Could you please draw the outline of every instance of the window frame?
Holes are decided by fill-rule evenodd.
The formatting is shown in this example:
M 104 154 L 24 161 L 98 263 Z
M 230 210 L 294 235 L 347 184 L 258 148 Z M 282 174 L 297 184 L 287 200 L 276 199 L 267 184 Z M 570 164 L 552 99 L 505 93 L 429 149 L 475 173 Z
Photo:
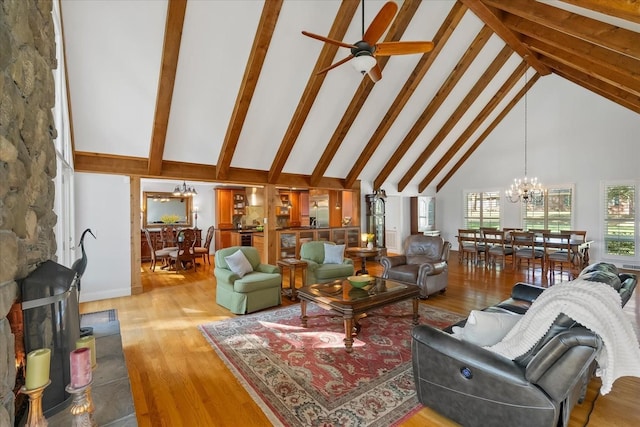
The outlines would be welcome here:
M 621 264 L 622 265 L 633 264 L 640 265 L 640 215 L 637 209 L 640 204 L 640 180 L 632 180 L 618 180 L 604 181 L 601 183 L 600 206 L 600 220 L 601 228 L 600 237 L 603 244 L 602 255 L 603 260 Z M 634 253 L 628 255 L 608 253 L 608 247 L 607 243 L 608 237 L 607 233 L 608 227 L 608 188 L 616 186 L 632 186 L 634 193 L 633 201 L 634 205 L 633 232 L 633 249 Z
M 463 228 L 472 229 L 478 229 L 481 227 L 494 227 L 501 228 L 501 223 L 504 212 L 504 199 L 500 190 L 494 189 L 489 190 L 463 190 Z M 470 205 L 469 198 L 473 194 L 478 194 L 480 202 L 480 214 L 478 218 L 473 217 L 468 214 Z M 489 200 L 489 198 L 498 199 L 494 206 L 497 210 L 498 215 L 485 218 L 484 200 Z M 487 197 L 484 195 L 490 195 Z
M 544 210 L 542 213 L 542 223 L 529 224 L 535 220 L 531 219 L 528 219 L 526 206 L 521 205 L 520 220 L 521 226 L 525 229 L 535 228 L 536 229 L 548 229 L 554 232 L 570 230 L 574 229 L 575 207 L 576 207 L 575 198 L 576 200 L 575 184 L 556 184 L 552 185 L 546 186 L 543 197 L 543 202 Z M 569 194 L 571 199 L 569 220 L 568 223 L 550 218 L 549 201 L 549 190 L 555 191 L 556 190 L 560 191 L 569 190 Z M 558 212 L 556 211 L 551 211 L 551 214 Z M 550 223 L 555 220 L 555 224 Z
M 58 67 L 52 70 L 55 88 L 55 103 L 52 110 L 57 135 L 53 142 L 56 154 L 57 173 L 54 182 L 55 191 L 54 204 L 54 211 L 58 217 L 54 229 L 56 237 L 56 257 L 60 264 L 70 267 L 75 259 L 75 216 L 73 155 L 67 94 L 66 75 L 64 56 L 64 45 L 62 35 L 62 26 L 60 6 L 58 2 L 53 2 L 52 13 L 54 28 L 54 36 L 56 44 L 56 55 L 58 62 Z

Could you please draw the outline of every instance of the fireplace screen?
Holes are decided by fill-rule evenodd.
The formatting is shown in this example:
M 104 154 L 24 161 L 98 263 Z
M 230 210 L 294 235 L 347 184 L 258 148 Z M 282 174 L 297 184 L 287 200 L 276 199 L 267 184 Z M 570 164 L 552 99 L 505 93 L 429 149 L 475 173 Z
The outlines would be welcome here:
M 51 383 L 44 391 L 42 405 L 45 416 L 49 416 L 65 408 L 70 401 L 71 397 L 64 389 L 70 382 L 70 366 L 69 353 L 75 349 L 75 342 L 80 336 L 80 327 L 78 301 L 77 281 L 75 272 L 70 269 L 52 261 L 46 261 L 24 279 L 21 283 L 25 349 L 26 353 L 39 348 L 51 348 L 51 367 L 50 371 Z

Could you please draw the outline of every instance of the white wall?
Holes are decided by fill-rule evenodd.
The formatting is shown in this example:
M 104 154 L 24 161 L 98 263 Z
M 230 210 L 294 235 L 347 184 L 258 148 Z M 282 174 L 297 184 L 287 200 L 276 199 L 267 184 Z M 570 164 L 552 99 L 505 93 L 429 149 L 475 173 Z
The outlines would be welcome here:
M 601 220 L 602 205 L 601 183 L 606 180 L 640 179 L 640 116 L 633 112 L 561 78 L 552 75 L 541 77 L 528 94 L 528 176 L 538 176 L 544 185 L 575 184 L 575 207 L 574 228 L 588 230 L 588 238 L 595 241 L 591 251 L 591 261 L 606 260 L 601 256 L 603 246 Z M 524 112 L 522 100 L 474 153 L 436 196 L 436 227 L 442 231 L 443 237 L 453 242 L 453 249 L 457 248 L 454 237 L 463 223 L 463 190 L 499 190 L 503 192 L 514 178 L 524 175 Z M 520 205 L 504 202 L 502 226 L 520 226 Z
M 88 262 L 85 272 L 81 280 L 80 302 L 97 300 L 130 295 L 131 291 L 129 190 L 129 177 L 86 173 L 75 173 L 75 217 L 76 235 L 78 239 L 86 228 L 90 228 L 95 235 L 96 239 L 87 234 L 84 241 Z M 76 258 L 80 258 L 81 254 L 79 246 L 76 251 Z

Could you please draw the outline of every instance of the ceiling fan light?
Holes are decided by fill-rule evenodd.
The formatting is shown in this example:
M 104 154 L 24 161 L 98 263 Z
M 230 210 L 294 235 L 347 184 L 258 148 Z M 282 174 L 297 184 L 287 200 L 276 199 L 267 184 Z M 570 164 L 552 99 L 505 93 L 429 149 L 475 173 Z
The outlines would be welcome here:
M 368 73 L 377 63 L 376 59 L 368 54 L 363 54 L 353 58 L 351 61 L 352 64 L 355 69 L 362 74 Z

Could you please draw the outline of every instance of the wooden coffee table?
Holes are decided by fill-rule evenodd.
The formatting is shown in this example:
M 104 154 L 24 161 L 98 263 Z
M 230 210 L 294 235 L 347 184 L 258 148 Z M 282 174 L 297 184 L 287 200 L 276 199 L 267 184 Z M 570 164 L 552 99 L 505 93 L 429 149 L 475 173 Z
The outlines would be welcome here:
M 354 337 L 360 330 L 359 319 L 366 316 L 366 312 L 408 299 L 413 299 L 413 324 L 417 326 L 419 317 L 418 309 L 420 288 L 416 285 L 379 278 L 374 278 L 373 282 L 363 288 L 355 288 L 346 280 L 339 280 L 324 284 L 314 284 L 298 289 L 297 295 L 301 302 L 301 322 L 304 328 L 308 326 L 308 318 L 306 314 L 307 302 L 314 303 L 322 308 L 342 315 L 344 322 L 345 337 L 344 339 L 346 351 L 352 352 Z

